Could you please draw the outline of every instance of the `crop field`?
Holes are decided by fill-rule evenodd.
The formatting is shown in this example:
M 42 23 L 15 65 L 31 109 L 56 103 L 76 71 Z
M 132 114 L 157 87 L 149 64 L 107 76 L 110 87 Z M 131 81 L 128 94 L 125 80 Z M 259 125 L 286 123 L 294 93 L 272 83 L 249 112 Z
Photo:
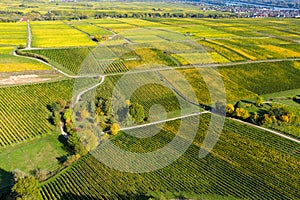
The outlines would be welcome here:
M 201 120 L 201 127 L 192 146 L 176 161 L 169 166 L 153 172 L 139 174 L 120 172 L 112 169 L 102 164 L 92 156 L 86 157 L 64 172 L 43 184 L 41 193 L 44 199 L 75 198 L 80 195 L 81 197 L 102 199 L 109 198 L 123 198 L 147 196 L 149 191 L 175 192 L 180 191 L 184 192 L 192 191 L 196 193 L 209 194 L 214 193 L 225 197 L 229 195 L 238 198 L 243 198 L 254 199 L 258 198 L 269 199 L 282 199 L 299 198 L 298 190 L 299 186 L 298 182 L 299 176 L 296 169 L 299 164 L 299 157 L 291 152 L 297 148 L 296 144 L 282 139 L 277 136 L 234 122 L 227 120 L 225 128 L 219 140 L 212 153 L 207 156 L 203 159 L 198 158 L 199 150 L 207 128 L 209 116 L 205 115 Z M 139 139 L 131 137 L 125 134 L 121 134 L 114 138 L 114 144 L 126 150 L 137 152 L 144 152 L 151 151 L 155 148 L 163 146 L 171 140 L 176 132 L 178 121 L 167 122 L 162 131 L 155 138 L 145 139 Z M 151 145 L 148 145 L 151 139 Z
M 202 64 L 219 63 L 224 63 L 229 62 L 228 60 L 219 54 L 215 52 L 210 52 L 212 53 L 182 53 L 176 54 L 175 53 L 176 57 L 181 57 L 184 61 L 185 59 L 185 63 L 194 64 Z
M 278 92 L 286 90 L 295 89 L 300 88 L 300 84 L 299 80 L 300 70 L 295 67 L 295 62 L 284 61 L 286 62 L 268 63 L 264 63 L 243 65 L 232 67 L 220 67 L 219 70 L 222 75 L 227 76 L 231 80 L 237 83 L 241 86 L 257 94 L 264 94 Z M 271 73 L 275 71 L 277 73 Z
M 0 23 L 0 45 L 12 46 L 25 45 L 26 45 L 27 37 L 27 23 Z
M 186 40 L 186 37 L 183 35 L 178 33 L 172 32 L 166 29 L 162 29 L 152 28 L 154 29 L 146 28 L 148 29 L 142 28 L 138 28 L 140 29 L 136 29 L 122 32 L 120 34 L 126 38 L 130 41 L 134 43 L 141 43 L 164 42 L 168 41 L 172 42 L 173 41 L 177 41 Z
M 77 74 L 79 69 L 80 69 L 81 65 L 86 57 L 91 53 L 92 48 L 82 47 L 84 48 L 71 48 L 51 49 L 30 50 L 23 51 L 28 52 L 44 56 L 44 57 L 49 58 L 50 62 L 61 69 L 66 70 L 72 73 Z
M 7 55 L 12 54 L 10 53 L 14 51 L 14 47 L 10 46 L 0 46 L 0 53 L 1 55 L 5 55 L 5 54 Z
M 171 28 L 171 30 L 177 31 L 183 34 L 190 33 L 190 34 L 199 38 L 224 38 L 231 37 L 235 36 L 235 35 L 219 30 L 214 29 L 209 26 L 203 25 L 200 20 L 182 19 L 174 19 L 176 20 L 171 19 L 167 20 L 163 19 L 159 20 L 160 19 L 155 19 L 155 20 L 168 25 L 173 28 Z
M 28 58 L 16 57 L 12 55 L 7 55 L 3 54 L 2 56 L 0 53 L 0 72 L 11 72 L 30 71 L 35 71 L 48 70 L 52 70 L 52 68 L 46 65 L 35 60 L 29 59 Z
M 246 38 L 248 39 L 221 39 L 213 42 L 215 43 L 228 48 L 247 57 L 252 60 L 274 59 L 275 58 L 296 58 L 300 57 L 300 50 L 298 49 L 292 48 L 288 46 L 293 46 L 293 43 L 276 39 L 265 38 L 263 39 L 250 39 Z
M 137 28 L 136 26 L 125 23 L 119 22 L 120 23 L 105 24 L 107 23 L 95 24 L 98 26 L 103 28 L 108 29 L 116 33 L 119 33 L 129 31 Z
M 103 29 L 95 25 L 83 22 L 75 22 L 71 23 L 72 26 L 79 29 L 80 30 L 84 32 L 85 32 L 91 36 L 100 35 L 111 35 L 113 34 L 109 31 L 105 29 Z
M 213 85 L 214 89 L 219 89 L 220 87 L 214 84 L 215 80 L 217 74 L 213 72 L 213 69 L 208 70 L 199 68 L 197 69 L 190 69 L 178 70 L 178 72 L 182 74 L 189 83 L 194 90 L 195 96 L 196 94 L 197 99 L 194 99 L 193 94 L 190 93 L 193 91 L 186 90 L 182 85 L 182 81 L 179 77 L 167 75 L 169 74 L 161 70 L 160 74 L 161 72 L 164 76 L 177 90 L 191 101 L 194 102 L 198 102 L 202 104 L 208 105 L 216 102 L 211 102 L 210 93 L 207 87 L 207 84 Z M 224 76 L 223 81 L 225 86 L 226 98 L 228 102 L 246 98 L 247 99 L 255 96 L 256 94 L 250 90 L 244 87 L 234 80 L 230 77 Z M 205 73 L 207 77 L 207 81 L 206 83 L 200 73 Z M 219 73 L 220 71 L 222 76 L 223 74 L 219 69 Z
M 71 92 L 70 86 L 74 82 L 68 80 L 66 81 L 45 83 L 39 84 L 9 87 L 2 87 L 0 90 L 0 111 L 1 119 L 0 142 L 0 147 L 11 145 L 17 143 L 50 133 L 53 129 L 52 125 L 48 122 L 49 112 L 46 107 L 57 100 L 64 99 L 69 99 Z
M 30 19 L 32 37 L 31 45 L 27 44 L 30 40 L 27 31 L 27 22 L 11 23 L 0 23 L 0 81 L 8 78 L 27 77 L 29 81 L 0 84 L 0 200 L 3 196 L 2 188 L 11 190 L 13 170 L 19 169 L 32 176 L 38 169 L 53 172 L 52 177 L 37 184 L 43 199 L 183 199 L 186 194 L 191 196 L 185 199 L 231 200 L 242 199 L 283 199 L 300 199 L 299 167 L 300 163 L 299 144 L 292 139 L 299 139 L 300 93 L 300 29 L 298 20 L 274 18 L 263 19 L 225 18 L 231 14 L 218 11 L 204 11 L 189 4 L 179 8 L 175 3 L 129 2 L 116 3 L 106 2 L 50 2 L 37 13 L 33 11 L 42 5 L 41 1 L 33 2 L 32 12 L 28 1 L 18 4 L 14 1 L 7 5 L 10 9 L 27 13 Z M 127 170 L 139 162 L 127 157 L 118 158 L 117 151 L 109 151 L 109 141 L 122 150 L 135 153 L 149 153 L 165 147 L 178 135 L 186 143 L 190 138 L 179 135 L 193 130 L 197 133 L 190 146 L 177 160 L 163 168 L 145 173 L 129 173 L 116 170 L 96 160 L 103 152 L 111 158 L 111 163 L 121 163 Z M 215 146 L 205 158 L 199 158 L 199 150 L 205 141 L 211 120 L 212 113 L 224 105 L 228 109 L 232 103 L 236 109 L 231 113 L 227 112 L 223 129 Z M 286 121 L 262 123 L 265 112 L 278 118 L 288 117 Z M 239 118 L 239 105 L 250 115 L 242 121 L 230 117 Z M 153 134 L 157 129 L 158 133 L 149 137 L 134 137 L 144 132 Z M 272 106 L 281 107 L 282 115 L 275 115 Z M 223 88 L 222 83 L 225 88 L 224 98 L 214 98 Z M 184 17 L 165 17 L 166 12 L 179 15 L 184 13 Z M 215 13 L 225 15 L 214 19 L 205 17 Z M 267 129 L 260 129 L 246 123 L 258 124 Z M 163 165 L 160 161 L 146 160 L 150 163 Z M 177 155 L 180 150 L 167 149 Z M 190 17 L 193 12 L 204 16 Z M 261 105 L 256 101 L 263 96 Z M 254 115 L 256 111 L 259 115 L 257 121 Z M 46 20 L 39 21 L 38 15 Z M 0 9 L 0 21 L 3 16 Z M 4 9 L 9 9 L 0 2 Z M 282 133 L 277 135 L 272 130 Z M 168 159 L 162 155 L 161 160 Z M 37 76 L 40 80 L 34 81 Z M 218 78 L 222 79 L 221 85 Z
M 128 42 L 124 39 L 114 38 L 110 40 L 104 40 L 99 42 L 99 44 L 106 46 L 114 46 L 128 44 Z
M 204 19 L 167 19 L 163 21 L 159 19 L 152 19 L 157 23 L 161 23 L 168 25 L 167 29 L 184 34 L 188 33 L 196 39 L 202 39 L 198 43 L 213 49 L 226 58 L 231 61 L 239 61 L 247 59 L 254 60 L 282 58 L 299 58 L 299 38 L 295 37 L 299 34 L 293 25 L 292 30 L 293 34 L 285 32 L 280 32 L 279 30 L 283 31 L 288 28 L 290 24 L 284 21 L 281 23 L 272 22 L 268 25 L 269 21 L 265 20 L 258 21 L 266 26 L 262 26 L 252 21 L 245 19 L 237 21 L 224 19 L 220 20 Z M 249 29 L 249 22 L 251 27 Z
M 146 28 L 152 27 L 150 28 L 154 27 L 156 28 L 160 27 L 164 27 L 167 26 L 161 23 L 152 22 L 144 19 L 129 19 L 123 18 L 125 19 L 120 18 L 122 19 L 118 19 L 118 21 L 122 21 L 121 22 L 129 24 L 140 27 L 148 27 Z
M 91 40 L 87 35 L 73 28 L 62 22 L 31 22 L 31 28 L 33 40 L 32 41 L 32 46 L 35 47 L 71 47 L 92 46 L 96 46 L 96 43 Z

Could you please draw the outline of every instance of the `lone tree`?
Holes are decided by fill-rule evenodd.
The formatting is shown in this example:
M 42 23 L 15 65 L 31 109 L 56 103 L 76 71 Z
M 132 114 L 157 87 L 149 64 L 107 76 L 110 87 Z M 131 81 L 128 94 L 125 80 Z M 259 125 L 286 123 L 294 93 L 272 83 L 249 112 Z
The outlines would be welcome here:
M 250 116 L 249 112 L 243 108 L 236 108 L 235 113 L 238 118 L 245 119 L 249 118 Z
M 234 113 L 235 109 L 233 105 L 231 104 L 227 104 L 226 107 L 226 114 L 228 114 L 230 116 Z
M 14 170 L 13 173 L 14 181 L 17 182 L 22 179 L 26 177 L 26 173 L 18 169 Z
M 98 145 L 99 144 L 97 136 L 94 134 L 92 130 L 86 129 L 88 130 L 85 130 L 79 133 L 79 134 L 81 137 L 82 142 L 86 150 L 89 151 L 95 149 Z
M 17 183 L 13 186 L 12 191 L 14 197 L 18 200 L 41 200 L 42 198 L 39 192 L 38 183 L 39 183 L 35 178 L 31 176 L 28 176 L 24 178 L 17 181 Z
M 59 127 L 60 125 L 60 115 L 58 111 L 55 111 L 53 114 L 52 118 L 53 122 L 53 124 L 55 127 Z
M 145 117 L 144 108 L 143 106 L 137 103 L 132 103 L 129 107 L 129 112 L 131 116 L 132 116 L 136 123 L 139 123 L 143 122 Z
M 80 113 L 81 118 L 84 119 L 88 118 L 89 116 L 89 112 L 85 109 L 83 109 Z
M 113 123 L 110 128 L 111 133 L 112 135 L 116 135 L 119 131 L 120 127 L 119 124 L 115 123 Z
M 263 97 L 258 95 L 256 98 L 256 106 L 261 106 L 263 104 L 264 98 Z

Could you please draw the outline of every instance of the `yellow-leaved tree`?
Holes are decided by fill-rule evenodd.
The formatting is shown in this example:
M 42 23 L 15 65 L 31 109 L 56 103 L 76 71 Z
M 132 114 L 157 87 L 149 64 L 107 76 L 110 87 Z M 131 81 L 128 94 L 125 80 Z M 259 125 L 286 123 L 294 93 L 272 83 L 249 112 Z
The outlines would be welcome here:
M 118 123 L 113 123 L 110 128 L 110 130 L 112 135 L 116 135 L 119 131 L 120 127 Z

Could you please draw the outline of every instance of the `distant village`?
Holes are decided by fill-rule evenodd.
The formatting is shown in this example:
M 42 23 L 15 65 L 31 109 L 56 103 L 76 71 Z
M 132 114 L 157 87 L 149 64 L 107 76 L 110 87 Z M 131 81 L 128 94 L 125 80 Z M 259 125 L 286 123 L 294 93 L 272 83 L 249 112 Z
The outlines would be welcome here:
M 260 6 L 240 5 L 229 4 L 224 6 L 212 5 L 207 6 L 207 3 L 206 6 L 203 6 L 202 10 L 212 10 L 224 12 L 229 12 L 233 14 L 238 17 L 249 18 L 263 18 L 270 17 L 289 18 L 300 18 L 300 9 L 277 8 L 266 7 Z

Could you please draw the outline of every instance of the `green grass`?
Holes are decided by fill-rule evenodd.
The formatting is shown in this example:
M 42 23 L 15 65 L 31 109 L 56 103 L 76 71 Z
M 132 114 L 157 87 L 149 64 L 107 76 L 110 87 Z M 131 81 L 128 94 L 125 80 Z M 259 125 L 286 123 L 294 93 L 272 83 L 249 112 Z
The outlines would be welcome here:
M 299 156 L 294 152 L 298 148 L 297 144 L 274 135 L 233 121 L 227 120 L 222 134 L 212 152 L 203 159 L 199 159 L 199 148 L 205 136 L 209 119 L 209 114 L 201 117 L 199 130 L 193 144 L 180 158 L 165 168 L 146 173 L 127 173 L 114 170 L 102 164 L 92 156 L 88 156 L 82 159 L 70 168 L 42 184 L 41 191 L 44 199 L 75 198 L 79 196 L 102 199 L 109 198 L 139 198 L 150 195 L 152 191 L 164 193 L 188 193 L 192 191 L 196 194 L 214 194 L 221 198 L 229 196 L 244 199 L 299 199 L 297 180 L 299 176 L 296 169 L 299 164 Z M 151 138 L 139 139 L 122 133 L 113 139 L 114 144 L 125 150 L 135 152 L 148 152 L 163 146 L 169 142 L 176 134 L 179 121 L 166 123 L 163 129 L 158 134 Z M 123 160 L 119 160 L 120 165 Z
M 291 90 L 287 90 L 274 93 L 271 93 L 262 95 L 266 101 L 267 100 L 277 98 L 291 98 L 295 97 L 295 96 L 300 94 L 300 89 L 293 89 Z
M 58 139 L 60 135 L 56 133 L 31 141 L 22 143 L 15 146 L 6 148 L 1 151 L 0 156 L 1 162 L 0 169 L 5 172 L 1 173 L 0 171 L 0 182 L 1 188 L 6 186 L 10 186 L 12 182 L 12 177 L 4 173 L 10 173 L 17 169 L 21 170 L 27 174 L 33 174 L 34 170 L 45 170 L 49 172 L 59 166 L 59 158 L 61 158 L 68 155 L 67 151 L 64 148 L 64 146 Z

